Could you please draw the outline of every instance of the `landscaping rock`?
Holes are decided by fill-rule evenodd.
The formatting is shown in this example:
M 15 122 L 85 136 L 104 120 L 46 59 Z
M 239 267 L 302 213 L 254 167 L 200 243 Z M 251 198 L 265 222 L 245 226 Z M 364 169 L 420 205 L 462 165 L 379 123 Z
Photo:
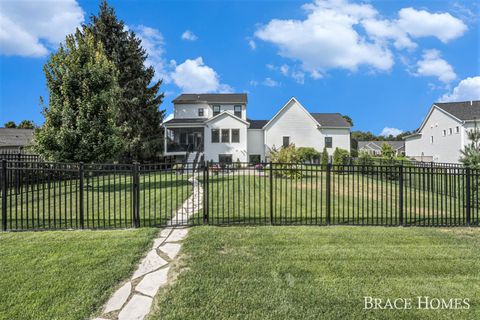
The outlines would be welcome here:
M 151 250 L 144 259 L 141 263 L 138 268 L 135 272 L 132 278 L 133 279 L 135 279 L 153 271 L 154 271 L 167 264 L 167 262 L 158 255 L 155 250 Z
M 186 229 L 174 229 L 172 233 L 170 235 L 166 240 L 166 242 L 175 242 L 184 240 L 188 232 L 188 229 L 184 228 Z
M 127 300 L 129 296 L 131 291 L 131 287 L 132 287 L 130 282 L 126 282 L 122 287 L 118 289 L 108 301 L 105 308 L 104 313 L 107 313 L 118 310 L 124 305 Z
M 152 302 L 152 298 L 147 297 L 139 295 L 134 295 L 132 298 L 119 314 L 118 320 L 142 320 L 149 313 Z
M 170 267 L 162 269 L 146 275 L 136 287 L 136 291 L 149 296 L 154 297 L 157 292 L 159 288 L 167 283 L 167 275 Z
M 181 248 L 181 244 L 171 243 L 166 243 L 159 247 L 159 249 L 163 252 L 167 254 L 167 255 L 170 259 L 174 259 L 177 255 Z

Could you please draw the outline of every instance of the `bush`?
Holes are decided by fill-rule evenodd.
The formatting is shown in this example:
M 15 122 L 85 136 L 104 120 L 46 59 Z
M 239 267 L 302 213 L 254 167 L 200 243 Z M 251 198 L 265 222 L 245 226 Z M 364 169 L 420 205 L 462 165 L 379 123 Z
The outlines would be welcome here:
M 320 158 L 321 154 L 321 153 L 310 147 L 301 147 L 296 149 L 299 160 L 300 162 L 305 163 L 307 162 L 312 163 L 316 160 Z
M 302 173 L 296 164 L 300 162 L 297 150 L 293 144 L 292 144 L 287 147 L 284 147 L 279 150 L 273 149 L 270 155 L 271 162 L 276 164 L 273 167 L 275 175 L 290 178 L 301 177 Z
M 349 153 L 347 150 L 343 149 L 337 147 L 334 152 L 333 157 L 333 164 L 336 165 L 347 165 L 349 161 Z
M 329 161 L 329 156 L 326 148 L 324 148 L 321 156 L 321 165 L 326 165 L 324 166 L 328 165 Z

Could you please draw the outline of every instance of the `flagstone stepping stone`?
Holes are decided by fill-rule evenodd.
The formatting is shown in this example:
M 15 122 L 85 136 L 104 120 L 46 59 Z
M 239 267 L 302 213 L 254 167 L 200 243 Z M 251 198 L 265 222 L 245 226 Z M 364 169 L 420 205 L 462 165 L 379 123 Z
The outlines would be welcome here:
M 118 310 L 124 305 L 127 300 L 129 296 L 131 291 L 131 287 L 132 287 L 130 282 L 126 282 L 122 287 L 118 289 L 108 301 L 105 308 L 104 312 L 107 313 L 117 310 Z
M 145 316 L 149 313 L 152 302 L 152 298 L 140 295 L 134 295 L 131 299 L 118 315 L 118 320 L 143 320 Z
M 152 249 L 155 249 L 159 247 L 165 240 L 165 238 L 156 238 L 156 240 L 155 238 L 152 246 Z
M 151 250 L 144 259 L 141 263 L 138 268 L 135 272 L 132 278 L 133 279 L 135 279 L 153 271 L 154 271 L 167 264 L 167 262 L 156 253 L 156 250 Z
M 170 235 L 166 240 L 168 242 L 173 242 L 182 241 L 186 236 L 188 232 L 188 229 L 174 229 L 172 233 Z
M 154 297 L 160 287 L 166 284 L 168 279 L 167 277 L 169 269 L 169 267 L 151 273 L 146 275 L 136 287 L 136 291 L 149 296 Z
M 161 231 L 160 233 L 160 237 L 166 238 L 170 233 L 172 230 L 171 226 L 170 228 L 166 228 Z
M 177 255 L 181 248 L 181 244 L 171 243 L 166 243 L 159 247 L 159 249 L 163 252 L 167 254 L 167 255 L 170 259 L 174 259 Z

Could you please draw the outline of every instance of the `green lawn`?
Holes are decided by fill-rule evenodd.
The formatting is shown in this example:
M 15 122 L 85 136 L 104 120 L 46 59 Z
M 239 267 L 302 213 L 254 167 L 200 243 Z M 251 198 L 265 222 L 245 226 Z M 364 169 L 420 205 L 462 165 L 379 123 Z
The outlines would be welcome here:
M 78 179 L 72 179 L 58 180 L 53 179 L 47 182 L 25 185 L 19 190 L 11 188 L 9 192 L 7 207 L 8 229 L 27 229 L 78 228 L 80 224 L 80 183 Z M 133 198 L 131 173 L 118 172 L 114 174 L 86 177 L 84 191 L 84 224 L 86 228 L 131 227 L 133 223 L 132 216 L 132 196 Z M 192 185 L 188 181 L 189 176 L 168 172 L 156 172 L 140 174 L 140 193 L 139 197 L 141 226 L 147 226 L 164 225 L 171 219 L 172 215 L 177 209 L 192 192 Z
M 140 259 L 150 245 L 152 239 L 158 230 L 149 228 L 114 231 L 72 231 L 42 232 L 0 233 L 0 319 L 64 320 L 71 319 L 87 319 L 103 305 L 115 289 L 118 283 L 128 277 L 134 270 Z
M 173 272 L 179 276 L 172 286 L 160 292 L 156 300 L 154 314 L 148 319 L 380 319 L 480 319 L 480 229 L 455 228 L 451 229 L 360 227 L 336 227 L 196 227 L 191 230 L 182 250 L 181 258 Z M 448 299 L 453 298 L 469 298 L 470 310 L 364 310 L 364 296 L 383 298 L 414 298 L 424 296 Z

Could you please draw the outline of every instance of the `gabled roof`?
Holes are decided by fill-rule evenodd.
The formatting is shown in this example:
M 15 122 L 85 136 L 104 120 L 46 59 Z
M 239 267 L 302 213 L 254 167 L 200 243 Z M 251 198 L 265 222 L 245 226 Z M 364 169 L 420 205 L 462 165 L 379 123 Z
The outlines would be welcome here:
M 204 121 L 205 124 L 210 122 L 215 121 L 219 118 L 223 116 L 228 116 L 233 118 L 249 126 L 249 122 L 246 121 L 242 119 L 227 111 L 224 111 L 219 114 Z
M 480 120 L 480 100 L 476 101 L 465 101 L 461 102 L 439 103 L 435 103 L 435 105 L 446 112 L 463 121 L 476 120 Z
M 250 124 L 249 130 L 250 129 L 263 129 L 263 127 L 270 121 L 268 120 L 255 120 L 247 119 L 247 120 Z
M 173 100 L 172 102 L 176 104 L 189 103 L 206 103 L 211 104 L 215 103 L 222 104 L 247 104 L 247 93 L 234 93 L 232 94 L 182 94 Z
M 28 129 L 6 128 L 0 128 L 0 146 L 25 146 L 31 144 L 33 141 L 33 135 L 34 129 Z
M 339 113 L 310 113 L 317 122 L 323 127 L 328 127 L 332 128 L 336 127 L 343 128 L 347 127 L 350 128 L 351 126 L 349 122 L 343 118 L 343 116 Z
M 274 117 L 265 124 L 264 127 L 265 128 L 271 124 L 276 118 L 280 116 L 285 109 L 292 103 L 294 103 L 296 102 L 300 107 L 313 121 L 319 125 L 320 125 L 318 122 L 305 108 L 295 97 L 291 97 L 285 104 L 274 116 Z
M 367 147 L 373 150 L 377 150 L 380 151 L 384 143 L 390 145 L 395 150 L 401 149 L 405 146 L 405 142 L 403 141 L 358 141 L 358 148 L 359 150 L 363 148 Z

